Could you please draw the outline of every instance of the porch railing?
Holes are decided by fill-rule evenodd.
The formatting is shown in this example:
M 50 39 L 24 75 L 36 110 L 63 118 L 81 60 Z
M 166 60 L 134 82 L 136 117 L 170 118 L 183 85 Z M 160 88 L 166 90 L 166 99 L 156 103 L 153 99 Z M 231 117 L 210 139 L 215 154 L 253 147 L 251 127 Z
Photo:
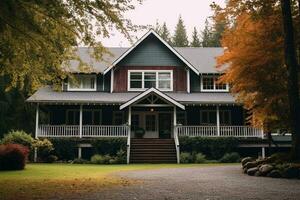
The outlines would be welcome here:
M 82 128 L 82 137 L 127 137 L 128 135 L 128 126 L 124 125 L 119 125 L 115 126 L 109 125 L 83 125 Z M 39 125 L 38 130 L 38 132 L 37 136 L 40 137 L 80 137 L 80 126 L 78 125 Z
M 262 138 L 263 136 L 263 131 L 260 129 L 248 126 L 220 126 L 218 132 L 218 127 L 216 126 L 177 126 L 178 136 L 200 137 L 258 137 Z

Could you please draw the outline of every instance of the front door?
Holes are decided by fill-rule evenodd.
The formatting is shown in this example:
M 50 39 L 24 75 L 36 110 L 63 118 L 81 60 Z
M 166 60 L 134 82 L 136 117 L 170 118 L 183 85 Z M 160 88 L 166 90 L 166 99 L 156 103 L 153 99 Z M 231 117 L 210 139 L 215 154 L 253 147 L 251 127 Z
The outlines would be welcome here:
M 159 116 L 159 138 L 171 138 L 172 126 L 172 114 L 170 113 L 160 113 Z
M 156 113 L 146 113 L 144 118 L 144 122 L 145 136 L 143 137 L 148 138 L 158 138 L 158 117 Z

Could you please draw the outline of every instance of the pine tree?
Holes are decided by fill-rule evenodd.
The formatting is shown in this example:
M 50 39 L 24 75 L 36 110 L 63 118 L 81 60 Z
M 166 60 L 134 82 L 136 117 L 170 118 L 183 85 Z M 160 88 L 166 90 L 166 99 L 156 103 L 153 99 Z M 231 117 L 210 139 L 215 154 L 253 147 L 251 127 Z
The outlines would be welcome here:
M 180 47 L 187 47 L 188 45 L 189 44 L 187 35 L 185 26 L 183 21 L 180 15 L 179 18 L 179 19 L 175 29 L 175 33 L 172 39 L 173 46 Z
M 203 36 L 201 37 L 202 41 L 201 42 L 203 47 L 211 47 L 211 43 L 212 33 L 211 28 L 210 28 L 208 20 L 206 19 L 205 23 L 205 27 L 201 35 Z
M 198 34 L 196 27 L 194 27 L 194 30 L 192 36 L 192 41 L 190 45 L 192 47 L 200 47 L 201 45 L 201 43 L 199 39 Z
M 162 28 L 161 26 L 160 35 L 166 42 L 171 43 L 171 38 L 170 33 L 167 27 L 166 22 L 164 22 Z

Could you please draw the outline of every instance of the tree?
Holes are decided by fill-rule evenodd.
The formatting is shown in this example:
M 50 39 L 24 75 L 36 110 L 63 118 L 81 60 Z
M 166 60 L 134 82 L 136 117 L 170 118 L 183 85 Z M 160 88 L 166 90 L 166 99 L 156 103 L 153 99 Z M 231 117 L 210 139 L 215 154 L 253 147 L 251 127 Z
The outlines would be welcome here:
M 190 46 L 195 47 L 200 47 L 201 45 L 201 43 L 199 39 L 198 34 L 196 27 L 194 27 L 194 30 L 192 34 L 192 41 L 190 45 Z
M 109 37 L 109 29 L 114 28 L 122 33 L 128 38 L 130 38 L 129 31 L 137 29 L 129 20 L 124 18 L 123 13 L 134 8 L 131 0 L 124 1 L 122 0 L 111 1 L 105 0 L 92 0 L 84 1 L 72 0 L 68 1 L 48 0 L 44 1 L 28 0 L 2 0 L 0 3 L 0 50 L 1 54 L 0 63 L 0 76 L 5 76 L 8 80 L 6 89 L 27 87 L 27 90 L 32 92 L 42 85 L 51 82 L 59 85 L 59 78 L 63 78 L 66 74 L 61 65 L 64 61 L 71 59 L 79 59 L 74 54 L 75 46 L 82 45 L 90 46 L 95 48 L 93 56 L 98 59 L 102 58 L 103 54 L 107 52 L 98 38 Z M 89 65 L 86 63 L 82 63 L 82 69 L 86 69 Z
M 166 22 L 164 22 L 161 28 L 160 35 L 164 40 L 171 44 L 171 38 L 170 33 L 167 27 Z
M 187 35 L 185 26 L 183 21 L 180 15 L 178 21 L 178 22 L 175 29 L 175 33 L 172 39 L 172 42 L 173 46 L 178 47 L 187 47 L 188 45 L 189 44 Z
M 291 10 L 291 4 L 290 0 L 281 0 L 281 4 L 284 35 L 284 49 L 285 57 L 284 61 L 287 68 L 287 80 L 290 114 L 291 124 L 291 128 L 293 139 L 292 154 L 294 159 L 300 161 L 300 122 L 299 124 L 300 117 L 300 107 L 299 90 L 298 69 L 298 65 L 296 55 L 296 50 L 294 36 L 294 31 Z
M 202 41 L 202 43 L 201 41 L 203 47 L 211 47 L 212 45 L 211 43 L 212 33 L 211 29 L 209 25 L 208 19 L 206 19 L 205 22 L 205 27 L 203 31 L 202 32 L 202 38 L 201 36 Z

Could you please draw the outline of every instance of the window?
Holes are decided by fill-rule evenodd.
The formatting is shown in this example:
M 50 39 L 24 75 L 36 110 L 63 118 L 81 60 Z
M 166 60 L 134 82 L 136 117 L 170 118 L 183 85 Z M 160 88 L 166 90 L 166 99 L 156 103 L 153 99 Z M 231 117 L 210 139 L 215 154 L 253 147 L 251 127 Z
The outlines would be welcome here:
M 94 75 L 75 75 L 71 78 L 69 78 L 68 85 L 68 90 L 71 91 L 96 91 L 96 76 Z
M 173 89 L 172 76 L 172 72 L 171 70 L 167 71 L 163 70 L 157 71 L 146 70 L 142 71 L 138 70 L 129 70 L 128 73 L 128 90 L 131 91 L 140 91 L 145 90 L 145 89 L 154 87 L 164 91 L 172 91 Z
M 156 131 L 156 115 L 152 114 L 149 114 L 145 115 L 145 125 L 146 123 L 145 127 L 145 130 L 148 131 Z
M 200 113 L 200 123 L 204 125 L 216 125 L 217 121 L 216 120 L 216 111 L 210 110 L 201 110 Z
M 231 125 L 231 114 L 230 110 L 221 110 L 219 111 L 220 117 L 220 124 L 223 125 Z
M 82 121 L 83 125 L 101 125 L 102 116 L 101 115 L 101 110 L 90 110 L 84 109 L 82 115 Z M 66 119 L 66 124 L 71 125 L 79 125 L 80 110 L 67 110 Z
M 120 125 L 125 124 L 124 113 L 122 112 L 113 112 L 113 124 L 116 125 Z
M 177 118 L 176 116 L 177 120 L 177 124 L 180 125 L 186 125 L 186 112 L 182 111 L 181 112 L 177 112 Z
M 229 85 L 227 84 L 222 83 L 218 83 L 218 80 L 219 76 L 202 76 L 201 90 L 204 91 L 229 91 Z

